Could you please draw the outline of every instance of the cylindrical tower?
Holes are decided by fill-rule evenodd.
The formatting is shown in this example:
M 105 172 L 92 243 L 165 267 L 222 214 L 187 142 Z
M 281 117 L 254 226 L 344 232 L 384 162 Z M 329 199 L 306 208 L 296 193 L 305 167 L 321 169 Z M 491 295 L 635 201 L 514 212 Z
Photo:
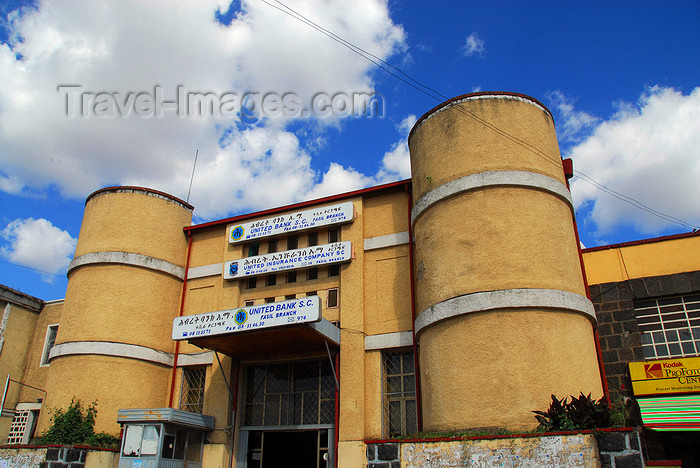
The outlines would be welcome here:
M 419 340 L 424 430 L 445 430 L 497 426 L 518 429 L 531 429 L 536 423 L 531 411 L 548 407 L 551 393 L 561 397 L 583 392 L 600 398 L 602 390 L 593 331 L 595 320 L 593 307 L 586 295 L 573 222 L 573 205 L 566 183 L 551 114 L 542 104 L 530 97 L 509 93 L 475 93 L 452 99 L 429 111 L 418 120 L 409 136 L 414 204 L 412 214 L 415 254 L 416 333 Z
M 97 399 L 98 417 L 95 431 L 119 432 L 116 415 L 119 408 L 143 408 L 167 406 L 173 347 L 171 332 L 172 319 L 178 314 L 188 244 L 182 228 L 191 224 L 192 207 L 183 201 L 158 191 L 137 187 L 112 187 L 96 191 L 87 198 L 83 221 L 74 258 L 68 269 L 69 280 L 56 345 L 52 350 L 47 386 L 46 406 L 50 408 L 66 408 L 74 396 L 87 405 Z M 48 418 L 42 415 L 40 430 L 46 429 Z

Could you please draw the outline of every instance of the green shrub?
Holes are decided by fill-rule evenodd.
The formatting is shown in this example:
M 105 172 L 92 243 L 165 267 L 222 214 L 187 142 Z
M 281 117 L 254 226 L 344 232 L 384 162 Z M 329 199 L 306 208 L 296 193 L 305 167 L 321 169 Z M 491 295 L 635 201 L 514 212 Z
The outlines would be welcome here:
M 602 398 L 598 400 L 592 399 L 590 392 L 587 396 L 581 393 L 579 397 L 571 396 L 571 401 L 566 397 L 560 400 L 551 394 L 552 401 L 547 411 L 533 411 L 539 424 L 537 430 L 541 432 L 564 431 L 578 430 L 611 427 L 611 416 L 609 404 Z
M 96 401 L 84 408 L 79 400 L 73 399 L 66 410 L 60 409 L 53 409 L 49 427 L 43 435 L 35 440 L 38 444 L 85 445 L 114 448 L 118 448 L 120 438 L 104 433 L 95 434 L 94 429 L 97 412 Z

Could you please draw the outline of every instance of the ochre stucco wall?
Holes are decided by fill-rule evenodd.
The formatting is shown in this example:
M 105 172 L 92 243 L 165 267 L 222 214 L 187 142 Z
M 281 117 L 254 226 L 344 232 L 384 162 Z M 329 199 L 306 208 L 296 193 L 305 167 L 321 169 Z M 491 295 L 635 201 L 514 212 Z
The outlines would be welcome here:
M 446 183 L 461 184 L 457 179 L 479 173 L 481 180 L 498 180 L 498 184 L 475 187 L 464 185 L 462 191 L 439 197 L 414 219 L 416 314 L 449 300 L 489 291 L 494 299 L 505 296 L 498 292 L 526 288 L 539 298 L 547 289 L 577 294 L 585 301 L 585 290 L 573 224 L 572 206 L 566 199 L 567 191 L 551 115 L 539 104 L 521 96 L 479 95 L 441 107 L 419 120 L 410 137 L 414 206 L 421 206 L 423 195 L 448 192 Z M 547 406 L 550 394 L 565 395 L 582 392 L 602 395 L 591 317 L 579 311 L 530 307 L 523 303 L 515 307 L 463 313 L 433 322 L 419 331 L 424 430 L 451 430 L 490 426 L 529 429 L 537 425 L 530 411 Z
M 90 252 L 118 251 L 130 252 L 153 257 L 184 267 L 187 240 L 182 230 L 184 226 L 189 226 L 191 221 L 191 211 L 169 201 L 142 193 L 102 193 L 94 196 L 87 201 L 75 254 L 75 258 Z
M 5 325 L 3 345 L 0 356 L 0 378 L 4 389 L 7 376 L 15 380 L 20 380 L 30 354 L 32 341 L 39 313 L 14 304 L 10 304 L 8 320 Z M 9 409 L 13 409 L 19 401 L 20 387 L 13 382 L 9 387 L 4 406 Z M 0 419 L 0 437 L 0 441 L 6 442 L 12 418 L 4 417 Z M 0 319 L 4 315 L 7 302 L 0 301 Z
M 583 257 L 589 284 L 600 284 L 623 281 L 636 278 L 674 274 L 699 270 L 700 266 L 700 250 L 696 247 L 698 236 L 665 240 L 620 247 L 615 247 L 593 251 L 583 251 Z
M 62 355 L 52 359 L 46 383 L 47 395 L 44 408 L 66 408 L 73 397 L 80 399 L 85 405 L 98 400 L 97 431 L 117 433 L 116 411 L 120 408 L 143 408 L 167 406 L 172 370 L 169 365 L 152 363 L 140 355 L 144 347 L 157 352 L 172 353 L 175 346 L 171 339 L 172 319 L 178 315 L 182 285 L 182 279 L 152 268 L 112 262 L 108 258 L 99 263 L 84 264 L 69 271 L 69 279 L 56 345 L 68 344 L 85 350 L 86 341 L 109 342 L 136 346 L 123 350 L 105 345 L 105 349 L 122 356 L 106 356 L 87 353 Z M 84 254 L 116 251 L 148 256 L 185 267 L 188 240 L 182 230 L 191 223 L 191 210 L 179 202 L 143 189 L 137 189 L 135 193 L 109 189 L 105 192 L 99 192 L 88 198 L 76 252 L 76 258 Z M 44 409 L 40 417 L 38 429 L 46 429 L 50 415 Z
M 50 366 L 50 372 L 47 381 L 48 392 L 37 427 L 37 433 L 41 433 L 48 428 L 50 410 L 57 408 L 66 409 L 73 398 L 79 399 L 84 407 L 96 400 L 98 413 L 95 428 L 96 433 L 103 431 L 115 435 L 119 435 L 119 426 L 117 422 L 117 410 L 125 408 L 157 408 L 166 407 L 171 371 L 169 367 L 139 360 L 95 355 L 77 355 L 52 359 Z

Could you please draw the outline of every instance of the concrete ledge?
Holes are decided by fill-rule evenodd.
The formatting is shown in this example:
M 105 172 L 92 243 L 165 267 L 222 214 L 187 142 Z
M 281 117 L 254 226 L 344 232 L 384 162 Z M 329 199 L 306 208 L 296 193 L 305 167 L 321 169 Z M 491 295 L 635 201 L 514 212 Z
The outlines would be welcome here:
M 408 244 L 410 239 L 408 231 L 405 231 L 387 235 L 364 239 L 364 251 L 379 249 L 387 247 Z
M 74 355 L 99 355 L 140 360 L 164 365 L 172 367 L 174 362 L 174 354 L 143 346 L 131 344 L 113 342 L 91 341 L 80 341 L 78 342 L 69 342 L 56 345 L 50 351 L 49 359 L 51 362 L 55 358 Z M 178 366 L 199 365 L 211 364 L 213 360 L 213 352 L 201 352 L 203 353 L 183 354 L 178 355 Z
M 450 181 L 435 188 L 424 195 L 415 203 L 411 213 L 411 223 L 414 224 L 416 219 L 426 210 L 435 204 L 443 200 L 471 190 L 485 187 L 504 186 L 530 187 L 550 193 L 562 199 L 573 209 L 573 201 L 570 193 L 564 184 L 548 176 L 526 171 L 489 171 L 475 174 Z
M 438 303 L 422 311 L 417 317 L 415 323 L 416 334 L 431 325 L 446 319 L 472 313 L 481 312 L 498 309 L 545 308 L 561 309 L 586 315 L 595 323 L 595 313 L 593 304 L 585 296 L 565 291 L 549 289 L 510 289 L 494 291 L 481 292 L 460 296 Z
M 211 276 L 217 276 L 223 274 L 223 263 L 216 263 L 218 264 L 213 264 L 194 267 L 189 268 L 187 275 L 188 280 L 193 279 Z
M 68 268 L 67 276 L 75 269 L 82 266 L 94 264 L 121 264 L 135 266 L 165 273 L 181 280 L 184 279 L 184 268 L 176 265 L 164 260 L 136 253 L 116 251 L 108 251 L 104 252 L 98 252 L 88 253 L 75 258 L 71 262 Z
M 403 332 L 399 332 L 365 336 L 365 350 L 377 350 L 412 346 L 413 342 L 413 336 L 412 331 L 405 331 Z

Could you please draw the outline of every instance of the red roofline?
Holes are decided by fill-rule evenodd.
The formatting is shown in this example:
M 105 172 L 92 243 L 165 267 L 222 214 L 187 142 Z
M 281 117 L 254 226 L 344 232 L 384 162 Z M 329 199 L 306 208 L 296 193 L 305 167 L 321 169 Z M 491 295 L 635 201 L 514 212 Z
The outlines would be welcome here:
M 189 234 L 191 232 L 219 226 L 248 219 L 275 214 L 282 212 L 339 200 L 385 191 L 390 191 L 399 187 L 411 186 L 411 178 L 399 181 L 340 194 L 325 197 L 269 209 L 209 222 L 185 227 L 184 231 Z
M 696 236 L 700 236 L 700 231 L 692 232 L 670 235 L 653 238 L 645 239 L 614 244 L 583 249 L 582 252 L 586 253 L 631 246 L 654 243 L 669 240 L 687 238 Z

